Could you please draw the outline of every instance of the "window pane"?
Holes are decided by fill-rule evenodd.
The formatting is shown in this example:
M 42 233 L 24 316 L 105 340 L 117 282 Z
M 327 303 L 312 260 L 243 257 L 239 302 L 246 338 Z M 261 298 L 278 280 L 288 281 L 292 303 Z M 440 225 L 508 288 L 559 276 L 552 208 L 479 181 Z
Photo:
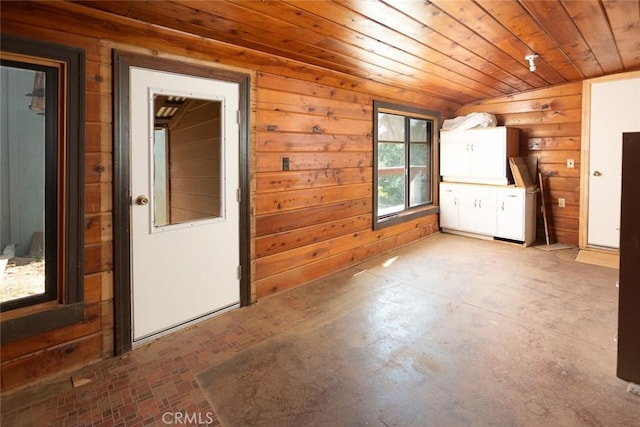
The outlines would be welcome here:
M 224 215 L 221 174 L 223 145 L 221 139 L 222 131 L 222 102 L 216 101 L 163 94 L 155 95 L 154 170 L 153 196 L 154 226 L 159 227 L 219 217 Z
M 405 204 L 405 156 L 404 143 L 378 143 L 378 215 L 385 215 L 404 210 Z
M 427 142 L 427 121 L 419 119 L 410 119 L 410 142 Z
M 430 166 L 431 162 L 430 157 L 430 147 L 427 143 L 429 134 L 428 129 L 428 122 L 425 120 L 412 118 L 410 121 L 410 160 L 409 183 L 409 206 L 411 207 L 431 202 L 431 193 Z
M 432 195 L 431 193 L 430 154 L 429 145 L 424 143 L 412 143 L 410 146 L 410 158 L 409 189 L 410 201 L 409 205 L 412 207 L 422 204 L 431 202 Z
M 153 192 L 154 200 L 154 226 L 163 226 L 168 224 L 168 212 L 167 191 L 168 186 L 167 173 L 167 128 L 163 126 L 154 128 L 153 146 L 154 168 Z
M 44 250 L 45 240 L 45 100 L 46 76 L 44 72 L 2 65 L 0 79 L 2 96 L 0 106 L 0 213 L 0 303 L 45 293 L 45 273 Z
M 405 118 L 402 116 L 383 113 L 378 113 L 378 141 L 389 141 L 404 142 L 405 138 Z

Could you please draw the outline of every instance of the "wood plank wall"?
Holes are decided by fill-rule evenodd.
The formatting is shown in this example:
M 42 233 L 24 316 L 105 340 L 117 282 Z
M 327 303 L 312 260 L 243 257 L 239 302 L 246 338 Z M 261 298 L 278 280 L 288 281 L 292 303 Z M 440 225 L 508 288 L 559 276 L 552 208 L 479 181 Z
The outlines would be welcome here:
M 358 79 L 312 66 L 208 40 L 87 9 L 78 4 L 55 2 L 2 2 L 1 28 L 3 33 L 84 48 L 87 54 L 86 75 L 86 140 L 85 321 L 80 323 L 2 346 L 1 380 L 3 391 L 113 355 L 113 251 L 112 208 L 113 184 L 112 85 L 111 56 L 113 48 L 245 72 L 252 77 L 251 147 L 252 253 L 252 298 L 257 298 L 311 281 L 437 231 L 437 215 L 374 232 L 371 226 L 372 200 L 372 120 L 371 107 L 373 98 L 441 111 L 444 117 L 451 116 L 460 104 L 401 90 L 370 80 Z M 282 157 L 290 157 L 291 171 L 281 171 Z
M 463 115 L 473 112 L 487 112 L 496 115 L 498 124 L 520 128 L 520 156 L 534 156 L 538 158 L 539 171 L 543 174 L 545 197 L 552 241 L 578 245 L 580 177 L 581 125 L 582 103 L 582 81 L 521 93 L 516 95 L 494 98 L 463 106 L 456 114 Z M 541 213 L 538 209 L 538 226 L 537 235 L 539 240 L 545 240 Z M 566 199 L 566 207 L 562 208 L 558 206 L 558 198 Z M 567 168 L 567 159 L 574 159 L 575 168 Z

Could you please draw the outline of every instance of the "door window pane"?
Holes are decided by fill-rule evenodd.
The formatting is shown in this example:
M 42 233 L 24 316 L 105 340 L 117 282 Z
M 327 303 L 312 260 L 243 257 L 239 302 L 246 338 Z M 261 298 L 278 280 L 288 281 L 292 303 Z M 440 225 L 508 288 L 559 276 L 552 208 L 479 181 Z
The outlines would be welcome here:
M 224 216 L 222 176 L 223 167 L 222 160 L 222 102 L 162 94 L 154 97 L 155 120 L 154 143 L 154 167 L 153 198 L 154 226 L 159 227 L 220 217 Z

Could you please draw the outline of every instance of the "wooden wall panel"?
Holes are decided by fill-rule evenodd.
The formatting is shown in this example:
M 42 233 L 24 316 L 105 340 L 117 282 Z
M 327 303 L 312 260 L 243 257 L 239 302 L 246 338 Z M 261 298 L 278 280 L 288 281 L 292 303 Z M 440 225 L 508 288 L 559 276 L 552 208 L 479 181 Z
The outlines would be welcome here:
M 545 196 L 552 240 L 564 243 L 578 245 L 580 173 L 582 82 L 577 82 L 521 93 L 516 95 L 489 99 L 466 105 L 459 109 L 457 115 L 463 115 L 472 112 L 488 112 L 496 115 L 499 125 L 509 125 L 520 129 L 520 156 L 537 156 L 539 164 L 539 170 L 543 175 L 545 190 Z M 538 209 L 538 239 L 544 239 L 541 214 Z M 561 209 L 558 205 L 558 198 L 565 198 L 566 207 Z M 574 159 L 575 168 L 567 168 L 567 159 Z
M 28 356 L 9 360 L 2 363 L 2 385 L 4 391 L 24 384 L 28 381 L 60 373 L 87 362 L 96 359 L 101 356 L 102 340 L 100 334 L 96 333 L 73 341 L 66 341 L 61 345 L 49 347 L 44 350 L 32 353 Z
M 278 292 L 295 286 L 299 283 L 312 281 L 327 274 L 327 268 L 336 271 L 350 267 L 356 263 L 432 234 L 439 230 L 437 215 L 432 215 L 418 221 L 389 229 L 374 231 L 369 227 L 357 233 L 353 233 L 353 240 L 343 236 L 341 243 L 349 246 L 349 250 L 343 250 L 344 246 L 333 251 L 327 251 L 312 260 L 308 259 L 296 268 L 291 268 L 256 281 L 257 293 L 258 297 Z M 259 260 L 258 263 L 269 260 Z

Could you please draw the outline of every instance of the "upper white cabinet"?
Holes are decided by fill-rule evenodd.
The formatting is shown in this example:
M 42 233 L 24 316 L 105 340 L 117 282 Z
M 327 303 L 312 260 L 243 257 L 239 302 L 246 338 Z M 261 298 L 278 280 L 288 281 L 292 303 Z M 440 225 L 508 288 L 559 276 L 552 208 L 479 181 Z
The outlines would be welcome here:
M 495 127 L 457 131 L 441 131 L 440 142 L 440 174 L 445 182 L 460 182 L 499 185 L 507 185 L 511 176 L 508 158 L 518 156 L 519 148 L 519 129 L 506 127 Z

